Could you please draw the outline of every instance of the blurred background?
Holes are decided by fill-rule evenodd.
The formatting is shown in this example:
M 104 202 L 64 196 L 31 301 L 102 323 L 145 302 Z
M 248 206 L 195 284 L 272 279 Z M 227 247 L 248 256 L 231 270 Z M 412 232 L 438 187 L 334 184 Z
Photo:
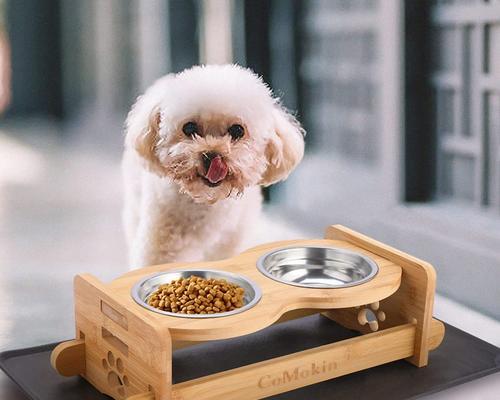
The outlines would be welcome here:
M 197 64 L 235 62 L 252 68 L 267 80 L 288 107 L 296 110 L 308 133 L 306 158 L 289 179 L 269 190 L 261 241 L 300 237 L 322 237 L 326 225 L 340 222 L 433 263 L 438 271 L 439 308 L 448 301 L 460 304 L 488 321 L 500 320 L 500 1 L 496 0 L 197 0 L 2 0 L 0 10 L 0 185 L 0 349 L 40 344 L 72 337 L 72 278 L 78 272 L 90 272 L 107 281 L 126 271 L 126 253 L 121 222 L 121 186 L 120 159 L 123 147 L 123 121 L 135 98 L 159 76 Z M 471 314 L 462 314 L 458 319 L 468 319 Z

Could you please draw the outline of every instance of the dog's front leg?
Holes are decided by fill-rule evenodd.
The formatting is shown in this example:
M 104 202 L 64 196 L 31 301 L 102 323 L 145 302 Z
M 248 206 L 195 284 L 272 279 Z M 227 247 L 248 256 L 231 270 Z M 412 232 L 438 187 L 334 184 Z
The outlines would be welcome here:
M 173 262 L 177 260 L 178 253 L 180 252 L 179 243 L 175 238 L 175 234 L 165 221 L 163 224 L 159 222 L 160 215 L 147 215 L 140 218 L 135 237 L 131 245 L 130 252 L 130 265 L 131 269 L 164 263 Z
M 158 252 L 155 252 L 153 248 L 149 245 L 148 241 L 151 237 L 151 230 L 147 228 L 146 224 L 140 223 L 138 227 L 135 238 L 131 243 L 129 249 L 129 265 L 130 269 L 134 269 L 156 264 L 160 258 Z
M 176 253 L 175 248 L 169 248 L 169 244 L 174 242 L 169 240 L 168 217 L 167 207 L 156 200 L 157 196 L 151 188 L 148 181 L 142 181 L 143 186 L 142 195 L 138 204 L 137 217 L 137 225 L 133 234 L 134 235 L 129 246 L 129 265 L 131 269 L 154 265 L 175 260 Z
M 130 247 L 129 264 L 131 269 L 172 262 L 187 261 L 199 261 L 203 259 L 203 249 L 195 240 L 191 240 L 186 237 L 185 229 L 186 225 L 179 221 L 177 212 L 176 218 L 169 214 L 168 209 L 161 207 L 148 205 L 144 202 L 141 208 L 139 220 L 135 235 Z
M 152 265 L 164 264 L 164 263 L 185 261 L 190 262 L 199 261 L 203 259 L 203 254 L 202 249 L 192 245 L 190 246 L 183 242 L 180 236 L 170 227 L 166 226 L 158 227 L 149 220 L 142 220 L 138 227 L 136 236 L 130 248 L 130 269 L 134 269 Z

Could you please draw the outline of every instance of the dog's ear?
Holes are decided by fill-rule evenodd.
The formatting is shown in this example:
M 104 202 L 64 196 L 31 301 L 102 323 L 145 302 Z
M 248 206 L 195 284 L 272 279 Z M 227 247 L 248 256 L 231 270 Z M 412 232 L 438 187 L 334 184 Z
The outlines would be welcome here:
M 150 114 L 146 124 L 142 130 L 135 136 L 135 139 L 132 145 L 140 156 L 147 162 L 146 165 L 150 170 L 157 173 L 161 172 L 161 168 L 156 151 L 156 146 L 160 139 L 160 129 L 161 115 L 159 110 L 155 108 Z
M 163 175 L 163 170 L 156 153 L 156 147 L 160 140 L 160 125 L 162 117 L 160 110 L 160 101 L 165 90 L 168 90 L 168 85 L 170 81 L 175 76 L 172 74 L 162 78 L 149 88 L 144 95 L 140 96 L 132 108 L 127 117 L 126 124 L 126 135 L 125 142 L 127 148 L 134 149 L 137 153 L 145 162 L 145 167 L 159 175 Z
M 304 131 L 297 120 L 283 107 L 279 104 L 275 104 L 273 111 L 273 117 L 274 129 L 267 143 L 265 152 L 268 164 L 267 168 L 262 177 L 261 185 L 267 186 L 287 178 L 290 173 L 301 160 L 304 153 Z

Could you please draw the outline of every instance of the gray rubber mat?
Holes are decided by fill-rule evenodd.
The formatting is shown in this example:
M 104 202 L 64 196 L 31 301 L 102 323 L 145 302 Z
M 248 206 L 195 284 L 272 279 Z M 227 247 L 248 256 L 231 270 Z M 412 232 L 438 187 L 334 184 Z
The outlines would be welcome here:
M 412 399 L 435 392 L 500 371 L 500 349 L 446 324 L 446 333 L 442 345 L 431 353 L 429 365 L 423 368 L 417 368 L 404 361 L 394 362 L 320 383 L 272 397 L 273 399 L 360 400 Z M 321 316 L 316 315 L 273 326 L 256 333 L 242 337 L 199 345 L 174 352 L 173 369 L 175 383 L 279 356 L 356 336 L 356 334 Z M 23 389 L 28 399 L 39 400 L 102 400 L 110 398 L 99 393 L 84 380 L 78 377 L 68 378 L 61 377 L 51 368 L 49 360 L 51 350 L 56 344 L 42 346 L 0 353 L 0 368 Z

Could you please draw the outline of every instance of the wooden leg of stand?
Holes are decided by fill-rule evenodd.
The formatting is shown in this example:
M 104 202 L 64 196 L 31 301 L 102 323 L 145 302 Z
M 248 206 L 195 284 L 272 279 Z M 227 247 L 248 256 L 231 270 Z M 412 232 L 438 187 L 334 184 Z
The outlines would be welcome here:
M 51 352 L 51 366 L 63 376 L 73 376 L 83 374 L 85 371 L 85 342 L 82 338 L 77 340 L 73 340 L 61 343 Z

